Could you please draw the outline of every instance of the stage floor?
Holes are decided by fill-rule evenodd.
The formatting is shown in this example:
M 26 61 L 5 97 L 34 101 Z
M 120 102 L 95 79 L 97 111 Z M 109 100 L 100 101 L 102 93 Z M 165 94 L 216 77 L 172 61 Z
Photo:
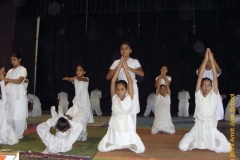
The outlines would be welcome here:
M 94 116 L 95 123 L 88 125 L 88 140 L 85 142 L 78 142 L 74 143 L 73 149 L 70 151 L 65 153 L 61 153 L 62 155 L 85 156 L 90 158 L 88 159 L 94 159 L 99 160 L 110 159 L 114 160 L 121 159 L 162 159 L 187 160 L 198 159 L 205 160 L 209 159 L 224 160 L 230 159 L 230 153 L 216 153 L 211 151 L 194 149 L 195 150 L 183 152 L 178 149 L 178 144 L 184 135 L 184 134 L 188 132 L 194 124 L 194 120 L 191 116 L 187 118 L 183 118 L 177 117 L 173 114 L 172 118 L 176 131 L 176 133 L 172 135 L 163 133 L 161 133 L 154 135 L 151 134 L 151 129 L 154 118 L 153 116 L 148 117 L 144 117 L 140 115 L 137 119 L 137 132 L 141 138 L 146 148 L 145 152 L 141 154 L 136 154 L 129 150 L 121 150 L 113 151 L 105 153 L 101 153 L 97 151 L 97 146 L 102 137 L 104 136 L 107 130 L 108 122 L 111 116 Z M 24 132 L 24 137 L 19 144 L 12 146 L 4 145 L 0 146 L 5 149 L 10 149 L 23 151 L 42 152 L 45 147 L 39 138 L 36 132 L 36 125 L 47 120 L 51 116 L 48 114 L 44 114 L 40 117 L 32 118 L 27 118 L 28 125 L 28 129 Z M 240 158 L 240 122 L 237 122 L 235 126 L 235 136 L 234 134 L 235 142 L 235 149 L 236 159 Z M 230 123 L 226 121 L 219 121 L 218 125 L 218 129 L 230 140 Z M 31 157 L 31 158 L 22 156 L 21 160 L 34 159 L 39 159 Z M 40 158 L 43 159 L 51 159 L 49 158 Z

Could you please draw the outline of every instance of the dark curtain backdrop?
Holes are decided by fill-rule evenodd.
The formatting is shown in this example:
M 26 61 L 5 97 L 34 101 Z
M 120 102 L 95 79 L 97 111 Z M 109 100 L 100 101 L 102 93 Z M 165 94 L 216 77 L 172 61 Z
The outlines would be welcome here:
M 50 106 L 57 104 L 57 93 L 65 89 L 69 94 L 70 102 L 74 96 L 74 87 L 71 83 L 60 80 L 66 76 L 74 76 L 77 64 L 82 64 L 86 66 L 87 75 L 90 79 L 89 92 L 97 87 L 102 91 L 101 108 L 104 113 L 111 113 L 111 101 L 109 90 L 110 82 L 105 79 L 107 73 L 110 66 L 114 60 L 120 57 L 119 49 L 121 42 L 128 41 L 132 43 L 133 52 L 130 56 L 139 60 L 145 73 L 145 77 L 137 77 L 139 89 L 139 96 L 141 108 L 141 113 L 145 112 L 146 100 L 148 95 L 155 90 L 155 79 L 159 74 L 159 70 L 162 65 L 167 65 L 169 69 L 168 75 L 172 76 L 171 91 L 171 108 L 172 114 L 176 114 L 178 110 L 178 104 L 177 95 L 180 90 L 184 86 L 189 90 L 191 98 L 190 103 L 190 113 L 193 113 L 195 108 L 194 97 L 195 84 L 197 79 L 196 72 L 202 61 L 205 47 L 209 47 L 213 50 L 214 55 L 222 70 L 222 74 L 219 78 L 219 84 L 220 92 L 226 94 L 235 93 L 239 93 L 240 86 L 238 81 L 238 77 L 240 72 L 240 58 L 239 54 L 240 46 L 240 11 L 237 9 L 231 10 L 227 9 L 223 10 L 196 10 L 194 18 L 191 11 L 181 10 L 145 12 L 137 13 L 104 13 L 88 14 L 86 28 L 86 14 L 50 16 L 41 16 L 39 45 L 38 54 L 37 87 L 37 94 L 40 99 L 44 110 L 49 110 Z M 195 24 L 195 32 L 192 26 Z

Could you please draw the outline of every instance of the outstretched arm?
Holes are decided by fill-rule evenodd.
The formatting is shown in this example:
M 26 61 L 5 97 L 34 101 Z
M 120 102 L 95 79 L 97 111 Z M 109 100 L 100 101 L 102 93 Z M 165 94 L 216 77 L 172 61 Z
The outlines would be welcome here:
M 115 72 L 113 77 L 111 81 L 111 85 L 110 89 L 111 97 L 113 97 L 115 95 L 116 91 L 115 87 L 116 85 L 116 81 L 119 73 L 122 66 L 122 60 L 121 58 L 120 63 L 119 61 L 117 68 L 116 66 L 117 70 Z
M 196 86 L 196 90 L 195 91 L 196 93 L 200 90 L 201 84 L 203 73 L 205 69 L 207 61 L 208 61 L 209 54 L 208 51 L 209 53 L 209 48 L 206 49 L 206 50 L 204 59 L 200 67 L 199 66 L 198 74 L 199 72 Z
M 212 55 L 210 49 L 209 52 L 209 56 L 210 62 L 212 66 L 213 76 L 213 86 L 214 84 L 213 89 L 216 94 L 218 94 L 218 84 L 217 73 L 216 68 L 214 64 L 214 62 L 213 53 Z
M 133 99 L 133 95 L 134 93 L 132 79 L 127 68 L 127 65 L 125 61 L 123 63 L 123 67 L 127 78 L 128 84 L 128 93 L 131 98 L 132 99 Z
M 76 79 L 76 75 L 75 77 L 65 77 L 61 79 L 63 80 L 71 82 L 75 82 L 73 81 Z

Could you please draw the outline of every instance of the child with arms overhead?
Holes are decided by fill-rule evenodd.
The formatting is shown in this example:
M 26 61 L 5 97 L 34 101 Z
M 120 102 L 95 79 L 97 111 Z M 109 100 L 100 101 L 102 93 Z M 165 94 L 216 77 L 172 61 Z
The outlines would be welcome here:
M 182 139 L 179 144 L 179 149 L 183 151 L 191 150 L 195 148 L 202 149 L 206 149 L 211 150 L 217 152 L 230 152 L 230 144 L 222 133 L 217 130 L 217 121 L 215 117 L 216 112 L 217 108 L 217 104 L 218 84 L 216 68 L 215 67 L 213 57 L 211 53 L 209 48 L 207 48 L 204 59 L 201 65 L 199 70 L 199 74 L 196 86 L 195 97 L 196 108 L 195 109 L 195 123 L 193 127 Z M 205 67 L 209 59 L 212 66 L 213 76 L 213 84 L 210 78 L 202 78 Z M 214 86 L 211 85 L 214 84 Z
M 152 134 L 156 134 L 160 131 L 162 131 L 166 133 L 173 134 L 175 133 L 175 128 L 172 122 L 170 110 L 170 105 L 171 101 L 170 96 L 169 82 L 167 77 L 168 76 L 160 74 L 157 80 L 157 87 L 156 96 L 157 94 L 156 100 L 155 117 L 152 128 L 151 132 Z M 163 79 L 165 82 L 165 84 L 160 84 Z
M 134 91 L 133 90 L 133 84 L 128 69 L 127 71 L 127 66 L 126 62 L 122 57 L 116 71 L 111 81 L 111 85 L 112 109 L 112 115 L 110 119 L 109 124 L 108 130 L 105 136 L 103 137 L 98 146 L 98 150 L 101 152 L 105 152 L 118 149 L 128 148 L 134 152 L 139 153 L 140 153 L 144 152 L 145 148 L 140 138 L 137 134 L 135 130 L 135 126 L 131 117 L 131 110 Z M 128 84 L 125 80 L 120 80 L 116 82 L 119 72 L 122 67 L 123 67 L 125 73 L 127 78 Z

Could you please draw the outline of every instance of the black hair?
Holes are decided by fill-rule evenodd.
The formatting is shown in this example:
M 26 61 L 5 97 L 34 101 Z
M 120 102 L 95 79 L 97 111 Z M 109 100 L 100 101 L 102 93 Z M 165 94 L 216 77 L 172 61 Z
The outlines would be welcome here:
M 201 87 L 203 82 L 203 81 L 208 80 L 210 81 L 211 87 L 212 85 L 212 80 L 211 79 L 206 77 L 207 78 L 203 78 L 201 82 Z
M 124 80 L 120 80 L 116 82 L 116 86 L 119 84 L 123 84 L 126 89 L 127 89 L 127 82 Z
M 131 44 L 130 42 L 122 42 L 120 46 L 124 45 L 122 44 L 128 45 L 130 49 L 132 49 Z
M 69 121 L 63 117 L 60 117 L 57 122 L 56 127 L 55 125 L 56 129 L 58 129 L 60 131 L 65 131 L 71 127 Z
M 84 65 L 80 64 L 79 63 L 76 67 L 77 70 L 77 67 L 80 67 L 84 70 L 82 71 L 86 71 L 86 69 Z
M 18 52 L 12 52 L 10 56 L 11 57 L 16 57 L 17 59 L 21 59 L 22 58 L 20 53 Z
M 168 87 L 164 84 L 162 84 L 161 83 L 160 88 L 163 86 L 167 87 L 166 88 Z

